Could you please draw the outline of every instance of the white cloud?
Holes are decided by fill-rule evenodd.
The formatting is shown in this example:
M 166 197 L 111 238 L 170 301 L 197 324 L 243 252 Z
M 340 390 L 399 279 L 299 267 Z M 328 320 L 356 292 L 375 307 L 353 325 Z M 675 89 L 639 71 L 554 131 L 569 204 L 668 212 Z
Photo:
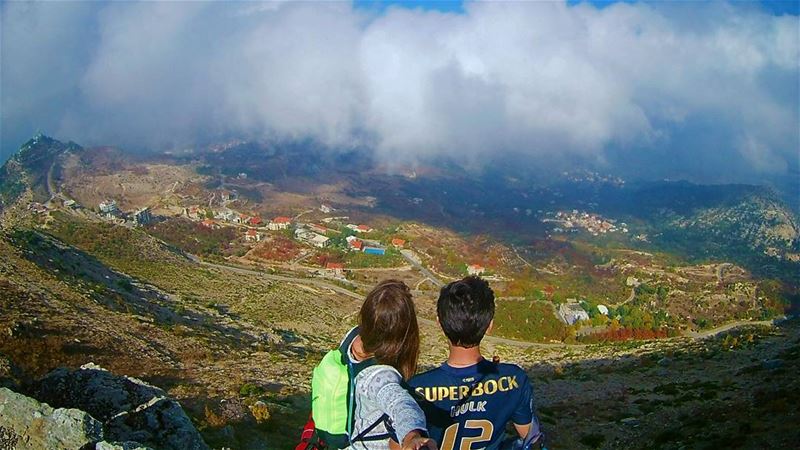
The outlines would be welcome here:
M 186 2 L 70 4 L 3 4 L 3 148 L 18 144 L 30 128 L 41 127 L 76 141 L 125 145 L 170 146 L 221 135 L 309 137 L 333 147 L 372 146 L 380 156 L 409 162 L 435 155 L 453 155 L 476 159 L 510 153 L 531 155 L 544 160 L 571 159 L 606 162 L 609 155 L 641 154 L 678 140 L 691 143 L 693 138 L 679 133 L 701 133 L 695 123 L 713 124 L 713 149 L 701 135 L 702 148 L 674 148 L 674 152 L 722 152 L 741 172 L 780 173 L 798 162 L 798 18 L 775 17 L 753 9 L 724 4 L 617 4 L 600 10 L 585 4 L 572 7 L 556 2 L 468 3 L 464 14 L 390 8 L 380 15 L 357 10 L 345 3 L 280 2 L 267 4 Z

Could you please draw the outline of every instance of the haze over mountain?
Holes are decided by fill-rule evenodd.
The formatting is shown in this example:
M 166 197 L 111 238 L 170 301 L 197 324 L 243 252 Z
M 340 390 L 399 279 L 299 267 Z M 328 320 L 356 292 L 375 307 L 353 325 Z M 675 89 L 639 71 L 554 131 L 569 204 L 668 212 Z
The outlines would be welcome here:
M 5 2 L 2 6 L 2 161 L 38 129 L 86 145 L 116 145 L 126 149 L 169 150 L 225 138 L 306 140 L 331 149 L 365 148 L 389 163 L 426 163 L 441 157 L 455 158 L 474 168 L 496 160 L 530 161 L 537 171 L 583 166 L 645 178 L 688 178 L 705 182 L 752 181 L 798 186 L 798 61 L 800 57 L 797 16 L 773 11 L 751 3 L 669 4 L 621 3 L 603 7 L 560 2 L 466 3 L 452 11 L 400 7 L 366 8 L 344 2 L 182 3 Z

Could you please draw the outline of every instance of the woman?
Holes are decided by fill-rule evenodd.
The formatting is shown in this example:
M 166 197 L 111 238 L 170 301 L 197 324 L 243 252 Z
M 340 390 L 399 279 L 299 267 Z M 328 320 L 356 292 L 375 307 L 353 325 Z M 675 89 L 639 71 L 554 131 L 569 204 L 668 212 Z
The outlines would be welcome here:
M 358 334 L 351 341 L 347 353 L 351 367 L 355 368 L 354 388 L 355 400 L 354 423 L 351 435 L 351 449 L 372 450 L 398 448 L 418 450 L 424 448 L 436 450 L 436 443 L 427 437 L 424 414 L 411 395 L 401 384 L 415 374 L 419 350 L 419 332 L 414 305 L 409 288 L 400 280 L 385 280 L 377 285 L 367 296 L 359 315 L 359 326 L 350 332 Z

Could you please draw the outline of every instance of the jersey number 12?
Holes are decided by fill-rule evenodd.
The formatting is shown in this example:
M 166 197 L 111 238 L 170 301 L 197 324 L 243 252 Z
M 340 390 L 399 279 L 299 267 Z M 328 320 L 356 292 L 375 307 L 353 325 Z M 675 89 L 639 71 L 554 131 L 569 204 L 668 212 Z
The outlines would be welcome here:
M 489 420 L 482 419 L 480 420 L 467 420 L 464 425 L 464 429 L 470 429 L 479 430 L 480 434 L 475 437 L 464 437 L 460 439 L 460 444 L 456 448 L 456 437 L 459 430 L 460 424 L 456 423 L 448 427 L 445 431 L 441 445 L 439 450 L 473 450 L 472 445 L 476 444 L 489 442 L 493 433 L 493 425 Z

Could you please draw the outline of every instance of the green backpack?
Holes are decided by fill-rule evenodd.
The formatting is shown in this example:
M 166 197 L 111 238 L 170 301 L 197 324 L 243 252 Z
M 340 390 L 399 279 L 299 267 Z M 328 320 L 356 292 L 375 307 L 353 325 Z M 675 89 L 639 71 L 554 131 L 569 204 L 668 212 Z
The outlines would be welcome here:
M 354 406 L 351 382 L 349 374 L 348 365 L 344 363 L 346 357 L 339 348 L 327 353 L 313 371 L 312 380 L 312 416 L 317 434 L 330 448 L 343 448 L 347 446 L 351 429 Z
M 307 425 L 305 431 L 309 431 L 309 424 L 313 429 L 313 433 L 308 434 L 304 433 L 303 443 L 306 447 L 297 447 L 305 449 L 342 449 L 354 442 L 362 440 L 367 433 L 379 424 L 383 422 L 388 424 L 388 416 L 384 415 L 379 421 L 366 429 L 358 436 L 352 437 L 354 421 L 355 404 L 354 379 L 361 371 L 375 364 L 372 358 L 354 364 L 347 355 L 352 342 L 358 335 L 358 326 L 349 331 L 337 349 L 329 351 L 312 371 L 312 419 Z M 394 437 L 392 432 L 385 437 Z

